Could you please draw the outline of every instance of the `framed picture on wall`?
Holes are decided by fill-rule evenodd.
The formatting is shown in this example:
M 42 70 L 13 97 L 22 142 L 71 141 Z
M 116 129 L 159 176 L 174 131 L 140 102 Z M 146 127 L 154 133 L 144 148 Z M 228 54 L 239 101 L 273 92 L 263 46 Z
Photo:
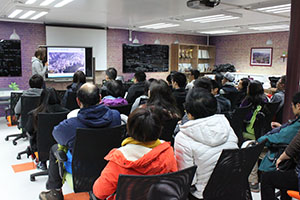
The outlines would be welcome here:
M 251 66 L 272 66 L 273 48 L 267 47 L 254 47 L 256 48 L 251 48 L 250 63 Z

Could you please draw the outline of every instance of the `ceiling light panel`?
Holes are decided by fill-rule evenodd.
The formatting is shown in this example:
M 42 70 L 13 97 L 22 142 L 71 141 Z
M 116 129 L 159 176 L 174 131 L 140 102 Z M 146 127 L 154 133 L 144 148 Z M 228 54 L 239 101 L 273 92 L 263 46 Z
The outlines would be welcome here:
M 22 12 L 24 10 L 18 9 L 14 10 L 10 15 L 9 13 L 8 18 L 14 18 Z
M 74 0 L 64 0 L 54 6 L 55 7 L 62 7 L 68 4 Z
M 153 24 L 141 26 L 138 28 L 145 29 L 157 29 L 170 28 L 180 26 L 179 24 L 165 23 L 155 23 L 157 24 Z
M 274 30 L 289 30 L 289 25 L 273 25 L 271 26 L 260 26 L 252 27 L 248 27 L 248 29 L 261 31 Z
M 289 3 L 290 4 L 285 4 L 273 6 L 258 8 L 255 10 L 262 12 L 273 13 L 277 14 L 275 13 L 279 13 L 290 12 L 291 8 L 291 4 Z
M 39 5 L 42 6 L 47 6 L 54 2 L 56 0 L 45 0 Z
M 32 10 L 28 11 L 24 14 L 19 17 L 19 19 L 25 19 L 34 14 L 35 13 L 37 12 L 35 11 Z
M 206 34 L 210 34 L 208 35 L 215 34 L 219 34 L 234 33 L 239 31 L 235 30 L 214 30 L 212 31 L 199 31 L 199 33 Z
M 37 0 L 28 0 L 24 3 L 29 5 L 35 3 Z
M 36 20 L 45 15 L 49 13 L 45 11 L 43 11 L 37 14 L 31 18 L 29 19 L 33 20 Z
M 223 21 L 230 20 L 238 19 L 242 16 L 240 16 L 229 14 L 218 14 L 216 15 L 212 15 L 199 17 L 193 18 L 184 19 L 184 21 L 199 23 L 207 23 Z

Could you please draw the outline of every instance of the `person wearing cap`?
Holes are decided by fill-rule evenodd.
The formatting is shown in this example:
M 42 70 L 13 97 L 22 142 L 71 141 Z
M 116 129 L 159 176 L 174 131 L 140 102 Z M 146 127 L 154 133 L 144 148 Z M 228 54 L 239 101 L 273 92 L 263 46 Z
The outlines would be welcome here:
M 223 84 L 222 88 L 219 93 L 223 95 L 226 94 L 237 93 L 238 91 L 235 87 L 234 82 L 235 78 L 234 75 L 229 72 L 226 72 L 224 75 L 224 76 L 222 80 L 222 86 Z

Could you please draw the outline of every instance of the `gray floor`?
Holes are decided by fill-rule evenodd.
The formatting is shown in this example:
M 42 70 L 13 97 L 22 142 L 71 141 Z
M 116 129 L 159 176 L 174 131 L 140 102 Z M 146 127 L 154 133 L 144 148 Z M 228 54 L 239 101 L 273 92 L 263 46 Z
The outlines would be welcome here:
M 2 117 L 0 120 L 0 158 L 1 162 L 0 169 L 0 187 L 2 191 L 1 199 L 18 200 L 33 200 L 38 199 L 38 195 L 41 191 L 45 190 L 46 177 L 38 177 L 35 182 L 30 182 L 30 174 L 40 171 L 36 169 L 17 173 L 15 174 L 11 166 L 17 164 L 32 162 L 30 158 L 28 158 L 24 155 L 21 160 L 17 160 L 16 157 L 18 152 L 25 150 L 28 144 L 28 140 L 21 139 L 15 147 L 11 141 L 5 141 L 4 138 L 9 134 L 13 134 L 21 132 L 15 127 L 8 127 L 4 118 Z M 64 184 L 63 191 L 64 195 L 72 192 L 72 189 L 67 185 L 69 184 Z M 256 200 L 260 200 L 260 193 L 252 193 L 253 199 Z

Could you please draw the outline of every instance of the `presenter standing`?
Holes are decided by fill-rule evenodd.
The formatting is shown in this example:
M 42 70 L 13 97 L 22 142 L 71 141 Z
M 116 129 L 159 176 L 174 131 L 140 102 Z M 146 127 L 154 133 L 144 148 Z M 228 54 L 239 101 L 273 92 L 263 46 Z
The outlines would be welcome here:
M 38 74 L 42 76 L 44 80 L 43 88 L 45 88 L 45 74 L 47 73 L 48 69 L 47 70 L 48 64 L 49 63 L 45 62 L 44 63 L 46 56 L 46 52 L 45 48 L 43 48 L 39 47 L 35 52 L 34 57 L 32 57 L 32 75 L 37 74 Z M 45 65 L 43 64 L 45 63 Z

